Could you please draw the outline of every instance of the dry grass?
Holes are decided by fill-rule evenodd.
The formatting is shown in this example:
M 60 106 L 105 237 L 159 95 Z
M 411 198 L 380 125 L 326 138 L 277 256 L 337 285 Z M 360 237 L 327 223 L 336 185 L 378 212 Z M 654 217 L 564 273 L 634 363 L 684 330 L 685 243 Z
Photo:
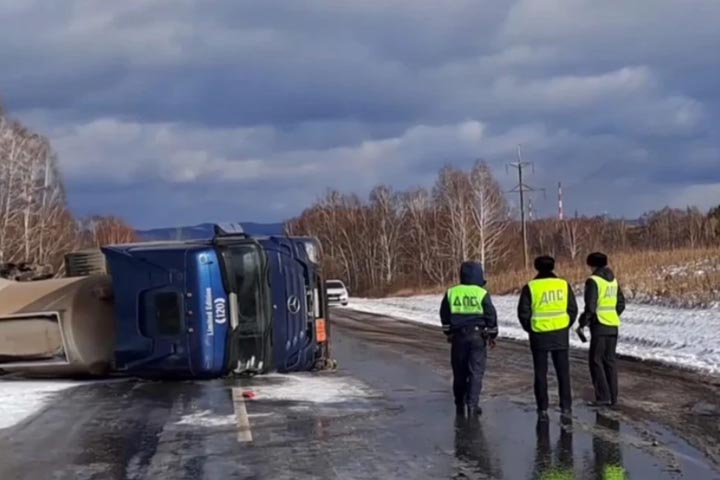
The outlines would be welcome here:
M 711 305 L 720 302 L 720 249 L 684 249 L 671 251 L 643 251 L 615 254 L 610 256 L 611 268 L 615 271 L 628 299 L 635 302 L 664 304 L 690 307 Z M 488 288 L 495 294 L 518 293 L 524 284 L 534 276 L 534 270 L 527 271 L 522 270 L 507 272 L 488 272 Z M 575 262 L 561 261 L 556 267 L 556 274 L 568 279 L 579 292 L 589 273 L 583 258 Z M 393 292 L 391 296 L 407 296 L 423 294 L 438 294 L 444 292 L 444 287 L 420 289 L 406 288 Z

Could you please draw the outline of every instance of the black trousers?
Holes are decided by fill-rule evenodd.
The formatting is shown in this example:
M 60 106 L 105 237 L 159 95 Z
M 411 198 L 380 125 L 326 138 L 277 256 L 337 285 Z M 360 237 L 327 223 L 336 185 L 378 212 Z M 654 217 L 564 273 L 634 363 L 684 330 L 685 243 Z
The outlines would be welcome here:
M 570 375 L 569 350 L 554 350 L 550 351 L 537 349 L 532 349 L 532 353 L 534 368 L 534 391 L 538 410 L 547 410 L 549 405 L 547 380 L 548 364 L 548 354 L 551 355 L 556 373 L 559 391 L 560 405 L 561 409 L 570 409 L 572 405 L 572 395 Z
M 451 359 L 453 374 L 453 390 L 456 406 L 467 406 L 474 407 L 478 405 L 483 383 L 487 357 L 486 341 L 482 337 L 481 332 L 474 329 L 462 329 L 452 333 L 451 354 Z
M 601 402 L 617 403 L 618 395 L 618 378 L 616 362 L 616 358 L 617 336 L 608 336 L 592 335 L 590 344 L 589 357 L 589 364 L 591 376 L 595 392 L 596 401 Z

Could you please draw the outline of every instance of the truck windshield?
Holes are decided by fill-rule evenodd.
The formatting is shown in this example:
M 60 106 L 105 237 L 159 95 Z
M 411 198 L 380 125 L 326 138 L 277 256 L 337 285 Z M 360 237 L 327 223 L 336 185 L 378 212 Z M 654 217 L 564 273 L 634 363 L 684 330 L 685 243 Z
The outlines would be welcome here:
M 272 346 L 271 341 L 272 335 L 270 297 L 269 285 L 266 273 L 266 257 L 260 246 L 252 240 L 218 245 L 222 260 L 224 279 L 228 293 L 233 294 L 238 299 L 235 306 L 231 296 L 230 314 L 236 317 L 230 320 L 233 327 L 228 340 L 229 350 L 227 361 L 229 366 L 239 372 L 261 372 L 271 364 Z
M 229 291 L 237 295 L 237 317 L 238 330 L 243 333 L 262 332 L 262 322 L 260 321 L 262 304 L 262 291 L 263 263 L 258 245 L 247 243 L 222 247 L 222 255 L 227 283 Z

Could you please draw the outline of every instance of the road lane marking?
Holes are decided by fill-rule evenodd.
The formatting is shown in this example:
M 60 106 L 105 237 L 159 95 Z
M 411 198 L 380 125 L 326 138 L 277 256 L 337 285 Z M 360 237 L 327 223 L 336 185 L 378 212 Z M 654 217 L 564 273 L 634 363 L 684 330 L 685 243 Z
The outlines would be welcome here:
M 251 442 L 253 441 L 251 429 L 244 397 L 243 397 L 241 388 L 232 388 L 232 395 L 238 433 L 237 438 L 238 442 Z

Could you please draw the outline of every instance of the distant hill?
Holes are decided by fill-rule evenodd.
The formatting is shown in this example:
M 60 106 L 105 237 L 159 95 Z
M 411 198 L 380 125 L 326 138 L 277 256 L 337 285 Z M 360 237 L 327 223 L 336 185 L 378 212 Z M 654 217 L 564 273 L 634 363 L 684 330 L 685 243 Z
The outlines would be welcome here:
M 136 231 L 140 241 L 188 240 L 191 239 L 203 239 L 212 238 L 213 234 L 212 223 L 205 223 L 198 225 L 149 229 Z M 284 223 L 267 223 L 240 222 L 245 232 L 251 235 L 261 236 L 268 235 L 284 235 Z

